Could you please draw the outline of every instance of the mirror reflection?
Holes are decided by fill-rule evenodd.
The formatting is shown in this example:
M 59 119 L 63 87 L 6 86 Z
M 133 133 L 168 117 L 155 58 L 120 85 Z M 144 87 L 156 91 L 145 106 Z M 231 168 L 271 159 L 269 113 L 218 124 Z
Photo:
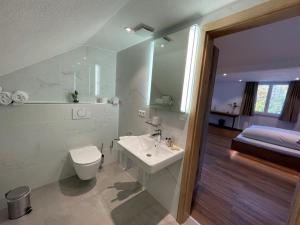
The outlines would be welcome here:
M 186 63 L 187 53 L 189 34 L 189 28 L 171 34 L 155 40 L 154 43 L 154 50 L 153 67 L 151 87 L 151 91 L 150 104 L 152 108 L 157 108 L 172 111 L 180 112 L 181 101 L 182 97 Z

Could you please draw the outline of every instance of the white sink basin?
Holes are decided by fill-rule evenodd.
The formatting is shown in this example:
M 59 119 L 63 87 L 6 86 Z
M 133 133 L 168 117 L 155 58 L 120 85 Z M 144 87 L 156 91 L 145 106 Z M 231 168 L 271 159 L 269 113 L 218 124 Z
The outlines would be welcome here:
M 162 169 L 183 158 L 184 150 L 180 148 L 173 150 L 166 145 L 166 144 L 162 142 L 158 143 L 154 138 L 152 138 L 148 135 L 144 135 L 140 136 L 132 136 L 120 137 L 120 141 L 118 141 L 118 144 L 123 147 L 125 152 L 129 158 L 133 160 L 136 164 L 144 169 L 146 173 L 152 174 Z

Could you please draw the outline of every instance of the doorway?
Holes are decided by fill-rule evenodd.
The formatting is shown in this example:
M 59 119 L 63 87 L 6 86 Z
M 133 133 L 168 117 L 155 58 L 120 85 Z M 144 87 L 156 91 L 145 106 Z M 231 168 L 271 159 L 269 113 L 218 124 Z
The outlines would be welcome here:
M 196 81 L 196 87 L 194 97 L 195 101 L 194 101 L 189 122 L 189 130 L 183 169 L 182 181 L 180 198 L 177 221 L 182 222 L 189 216 L 192 202 L 192 195 L 196 178 L 196 172 L 199 164 L 199 173 L 201 174 L 206 146 L 205 145 L 207 137 L 207 126 L 208 116 L 210 109 L 210 101 L 212 94 L 212 89 L 214 80 L 211 76 L 213 49 L 213 40 L 218 37 L 270 23 L 295 16 L 299 14 L 300 2 L 298 1 L 275 1 L 271 3 L 266 3 L 229 17 L 206 25 L 204 27 L 202 38 L 200 54 L 201 60 L 201 64 L 199 68 L 199 75 Z M 294 205 L 290 219 L 294 217 L 293 216 L 297 210 L 297 206 Z
M 289 211 L 297 181 L 299 168 L 293 162 L 300 164 L 298 146 L 293 147 L 282 140 L 292 138 L 290 134 L 295 134 L 295 144 L 300 136 L 300 120 L 298 114 L 295 121 L 287 121 L 280 118 L 284 107 L 293 107 L 289 104 L 284 106 L 285 100 L 289 98 L 288 91 L 295 84 L 299 83 L 300 64 L 292 63 L 300 60 L 300 54 L 295 46 L 300 46 L 299 33 L 293 28 L 300 27 L 300 16 L 299 16 L 228 35 L 215 39 L 214 44 L 219 48 L 219 56 L 212 100 L 208 122 L 206 150 L 201 175 L 197 178 L 196 189 L 193 199 L 192 216 L 203 225 L 220 224 L 228 225 L 235 224 L 257 224 L 272 225 L 287 224 Z M 273 141 L 271 134 L 277 136 Z M 255 92 L 249 93 L 255 86 Z M 249 113 L 249 105 L 253 110 Z M 278 162 L 274 157 L 275 152 Z M 254 136 L 250 135 L 253 130 Z M 281 143 L 276 141 L 282 139 Z M 253 102 L 251 98 L 253 94 Z

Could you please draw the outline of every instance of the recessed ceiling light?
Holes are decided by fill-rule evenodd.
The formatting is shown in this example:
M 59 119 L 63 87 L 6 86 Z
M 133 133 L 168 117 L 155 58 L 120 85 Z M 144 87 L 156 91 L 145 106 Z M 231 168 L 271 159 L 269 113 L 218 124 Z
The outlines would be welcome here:
M 300 80 L 300 78 L 298 77 L 296 78 L 294 79 L 296 80 Z
M 224 72 L 223 76 L 227 76 L 226 72 L 225 74 Z
M 242 81 L 240 78 L 239 82 L 243 82 Z
M 129 33 L 133 31 L 133 29 L 129 27 L 125 27 L 124 29 Z
M 161 44 L 160 47 L 163 48 L 166 46 L 163 44 Z

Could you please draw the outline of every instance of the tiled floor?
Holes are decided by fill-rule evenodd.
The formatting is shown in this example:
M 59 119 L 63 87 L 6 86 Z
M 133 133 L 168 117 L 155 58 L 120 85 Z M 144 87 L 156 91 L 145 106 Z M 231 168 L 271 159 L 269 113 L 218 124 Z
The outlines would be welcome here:
M 141 186 L 126 172 L 119 168 L 117 164 L 112 164 L 103 168 L 101 172 L 98 174 L 97 179 L 87 182 L 80 181 L 75 176 L 56 183 L 50 184 L 32 191 L 31 197 L 33 210 L 30 214 L 16 220 L 8 220 L 6 210 L 2 210 L 0 214 L 0 225 L 96 225 L 177 225 L 175 220 L 147 191 L 143 191 Z

